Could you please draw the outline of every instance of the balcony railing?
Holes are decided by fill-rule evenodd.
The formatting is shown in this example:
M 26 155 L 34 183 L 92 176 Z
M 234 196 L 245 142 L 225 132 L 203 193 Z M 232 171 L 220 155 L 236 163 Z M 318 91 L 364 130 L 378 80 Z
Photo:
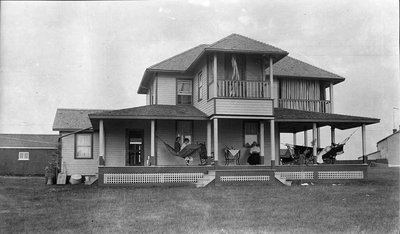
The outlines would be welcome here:
M 282 108 L 294 109 L 308 111 L 318 112 L 327 113 L 331 113 L 331 102 L 327 100 L 315 100 L 295 99 L 279 99 L 279 107 Z
M 221 97 L 242 98 L 267 99 L 271 98 L 269 82 L 259 81 L 248 81 L 226 80 L 218 80 L 218 86 L 217 90 L 218 92 L 216 96 Z

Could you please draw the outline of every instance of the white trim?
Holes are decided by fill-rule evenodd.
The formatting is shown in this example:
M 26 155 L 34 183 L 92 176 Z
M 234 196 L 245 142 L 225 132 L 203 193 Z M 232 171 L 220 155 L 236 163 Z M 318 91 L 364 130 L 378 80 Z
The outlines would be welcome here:
M 0 147 L 0 149 L 57 149 L 57 147 Z
M 274 118 L 275 117 L 258 116 L 225 116 L 215 115 L 210 118 L 212 120 L 216 118 L 221 119 L 256 119 L 273 120 Z

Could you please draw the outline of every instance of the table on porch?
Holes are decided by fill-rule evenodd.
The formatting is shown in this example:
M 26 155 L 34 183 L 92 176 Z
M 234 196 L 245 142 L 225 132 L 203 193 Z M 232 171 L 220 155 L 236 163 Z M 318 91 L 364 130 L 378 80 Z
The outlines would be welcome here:
M 236 165 L 239 165 L 240 154 L 240 150 L 238 149 L 231 149 L 227 148 L 226 150 L 225 148 L 225 165 L 229 165 L 229 162 L 235 162 Z

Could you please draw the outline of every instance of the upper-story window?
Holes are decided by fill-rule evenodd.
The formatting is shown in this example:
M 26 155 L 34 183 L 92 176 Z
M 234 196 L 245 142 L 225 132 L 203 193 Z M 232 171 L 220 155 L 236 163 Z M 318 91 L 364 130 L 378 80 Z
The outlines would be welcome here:
M 201 101 L 203 97 L 203 75 L 202 71 L 200 71 L 197 76 L 198 82 L 198 101 Z
M 177 80 L 177 104 L 192 104 L 192 80 Z

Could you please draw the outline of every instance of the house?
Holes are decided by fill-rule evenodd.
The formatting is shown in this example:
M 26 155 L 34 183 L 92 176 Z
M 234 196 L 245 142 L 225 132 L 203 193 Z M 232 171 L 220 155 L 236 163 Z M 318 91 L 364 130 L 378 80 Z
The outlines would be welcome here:
M 45 174 L 45 168 L 53 156 L 57 149 L 58 139 L 58 135 L 28 134 L 0 134 L 0 175 L 41 175 Z
M 326 126 L 331 126 L 332 143 L 336 141 L 334 131 L 362 127 L 363 151 L 365 155 L 365 129 L 367 125 L 377 123 L 379 119 L 338 114 L 334 113 L 334 86 L 344 81 L 342 77 L 288 56 L 288 52 L 270 45 L 236 34 L 232 34 L 212 44 L 202 44 L 151 66 L 145 70 L 137 92 L 147 97 L 146 105 L 142 106 L 116 110 L 93 110 L 57 109 L 53 129 L 60 132 L 62 139 L 62 160 L 68 175 L 77 173 L 98 178 L 101 185 L 130 184 L 137 185 L 194 182 L 204 180 L 214 181 L 216 185 L 231 183 L 253 182 L 270 183 L 275 176 L 305 180 L 358 179 L 366 178 L 366 165 L 342 165 L 338 168 L 333 165 L 310 166 L 306 168 L 281 166 L 279 162 L 280 133 L 290 133 L 295 134 L 313 130 L 312 139 L 319 139 L 318 128 Z M 170 151 L 178 136 L 181 145 L 186 137 L 194 145 L 201 143 L 205 145 L 208 158 L 214 159 L 212 165 L 200 166 L 199 157 L 194 156 L 187 167 L 187 161 Z M 260 149 L 260 165 L 247 165 L 250 145 L 255 141 Z M 234 156 L 233 164 L 226 160 Z M 312 150 L 315 156 L 317 152 L 316 145 Z
M 377 142 L 377 151 L 371 154 L 367 155 L 367 159 L 369 160 L 382 161 L 387 160 L 387 162 L 389 167 L 400 167 L 400 130 L 393 129 L 393 133 L 390 135 Z

